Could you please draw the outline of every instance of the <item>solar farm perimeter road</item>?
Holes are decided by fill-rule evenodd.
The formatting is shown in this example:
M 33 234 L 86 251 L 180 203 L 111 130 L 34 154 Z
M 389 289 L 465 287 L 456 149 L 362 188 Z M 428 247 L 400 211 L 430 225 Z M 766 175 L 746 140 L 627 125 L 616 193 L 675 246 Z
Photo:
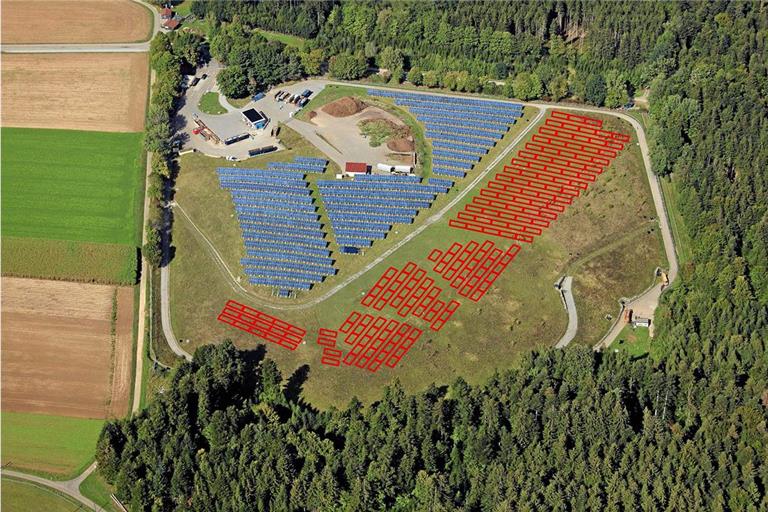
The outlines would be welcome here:
M 266 303 L 251 295 L 236 279 L 213 244 L 185 213 L 180 205 L 176 205 L 181 214 L 191 225 L 199 238 L 204 241 L 215 262 L 223 272 L 234 293 L 261 306 L 276 310 L 298 310 L 311 307 L 329 298 L 381 262 L 428 227 L 439 220 L 464 197 L 477 186 L 494 167 L 509 154 L 550 109 L 568 110 L 579 112 L 590 112 L 615 116 L 629 122 L 636 132 L 656 210 L 669 267 L 668 277 L 670 285 L 677 278 L 678 265 L 674 243 L 658 178 L 652 170 L 647 142 L 643 128 L 636 120 L 625 114 L 603 109 L 584 107 L 573 107 L 556 104 L 519 102 L 524 105 L 538 108 L 539 112 L 526 129 L 521 132 L 496 159 L 447 205 L 439 212 L 397 244 L 360 270 L 324 294 L 304 304 L 282 306 Z M 170 318 L 169 287 L 166 285 L 161 295 L 164 331 L 175 353 L 183 353 L 185 358 L 191 357 L 178 344 L 172 330 Z M 655 286 L 629 303 L 627 308 L 636 303 L 652 304 L 655 311 L 662 291 L 659 287 Z M 594 348 L 598 350 L 611 344 L 619 334 L 621 325 L 619 321 Z M 170 282 L 170 271 L 167 265 L 161 269 L 162 277 L 166 283 Z M 333 83 L 364 88 L 373 87 L 357 84 L 321 81 L 324 84 Z M 465 97 L 460 95 L 442 94 L 430 92 L 422 93 L 452 97 Z

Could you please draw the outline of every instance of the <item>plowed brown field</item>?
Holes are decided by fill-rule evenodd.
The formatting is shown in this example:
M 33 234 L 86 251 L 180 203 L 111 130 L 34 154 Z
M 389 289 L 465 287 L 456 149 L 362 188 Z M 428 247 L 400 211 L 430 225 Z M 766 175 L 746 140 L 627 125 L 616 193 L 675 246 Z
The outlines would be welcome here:
M 148 63 L 146 53 L 115 53 L 111 54 L 81 53 L 66 54 L 4 54 L 2 66 L 2 126 L 33 128 L 55 128 L 96 131 L 135 132 L 143 130 L 148 86 Z
M 59 43 L 107 43 L 136 42 L 145 40 L 149 37 L 151 16 L 147 9 L 137 3 L 126 0 L 2 0 L 2 31 L 4 44 Z
M 121 416 L 127 413 L 130 396 L 132 339 L 133 293 L 132 288 L 119 288 L 114 355 L 111 340 L 112 297 L 116 287 L 97 285 L 13 278 L 2 278 L 2 336 L 3 340 L 2 369 L 3 411 L 30 412 L 88 418 L 101 418 Z

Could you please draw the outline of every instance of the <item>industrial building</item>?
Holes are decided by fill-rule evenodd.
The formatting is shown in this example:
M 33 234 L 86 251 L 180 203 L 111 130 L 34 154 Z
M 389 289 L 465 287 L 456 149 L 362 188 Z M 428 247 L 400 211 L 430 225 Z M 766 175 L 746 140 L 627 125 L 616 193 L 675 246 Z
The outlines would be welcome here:
M 255 109 L 251 108 L 242 112 L 243 119 L 246 124 L 251 128 L 256 129 L 262 129 L 266 127 L 269 121 L 267 117 L 261 112 Z

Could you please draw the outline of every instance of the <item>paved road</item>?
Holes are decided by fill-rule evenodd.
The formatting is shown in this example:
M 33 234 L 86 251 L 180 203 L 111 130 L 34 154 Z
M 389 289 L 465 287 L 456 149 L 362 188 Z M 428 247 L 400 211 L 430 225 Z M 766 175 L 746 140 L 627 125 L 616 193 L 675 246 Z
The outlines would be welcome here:
M 568 325 L 565 333 L 555 346 L 557 348 L 564 348 L 573 340 L 576 335 L 578 328 L 578 317 L 575 303 L 572 292 L 572 284 L 573 278 L 570 276 L 566 276 L 563 280 L 560 286 L 560 291 L 563 297 L 568 315 Z
M 110 53 L 139 53 L 148 52 L 149 48 L 149 42 L 141 43 L 91 44 L 32 44 L 2 45 L 1 50 L 4 53 Z
M 192 356 L 181 347 L 172 329 L 170 310 L 170 275 L 169 266 L 166 265 L 160 269 L 161 275 L 161 321 L 164 335 L 170 348 L 177 356 L 182 357 L 189 361 L 192 361 Z
M 16 471 L 5 469 L 2 470 L 2 475 L 31 482 L 54 489 L 71 497 L 92 510 L 99 511 L 106 510 L 99 505 L 81 494 L 79 489 L 81 484 L 96 468 L 96 461 L 82 473 L 74 479 L 63 481 L 56 481 Z
M 318 135 L 317 131 L 317 127 L 311 124 L 291 118 L 284 123 L 296 131 L 332 160 L 343 170 L 347 161 L 352 159 L 348 159 L 329 143 Z
M 650 155 L 644 130 L 639 122 L 630 116 L 622 113 L 610 112 L 609 113 L 630 123 L 636 131 L 641 152 L 656 211 L 668 265 L 667 269 L 669 286 L 676 280 L 679 269 L 677 255 L 663 195 L 658 177 L 652 170 Z M 661 283 L 653 286 L 642 294 L 632 299 L 625 304 L 625 308 L 633 309 L 643 316 L 653 318 L 663 290 Z M 619 314 L 613 326 L 602 340 L 594 346 L 595 351 L 610 346 L 624 328 L 623 315 Z M 604 113 L 604 110 L 599 109 L 564 107 L 557 106 L 560 109 Z
M 161 19 L 157 9 L 149 3 L 139 0 L 132 0 L 148 8 L 153 16 L 153 31 L 149 40 L 144 42 L 130 43 L 105 43 L 83 44 L 24 44 L 4 45 L 0 46 L 0 50 L 4 53 L 125 53 L 148 52 L 152 38 L 161 30 Z

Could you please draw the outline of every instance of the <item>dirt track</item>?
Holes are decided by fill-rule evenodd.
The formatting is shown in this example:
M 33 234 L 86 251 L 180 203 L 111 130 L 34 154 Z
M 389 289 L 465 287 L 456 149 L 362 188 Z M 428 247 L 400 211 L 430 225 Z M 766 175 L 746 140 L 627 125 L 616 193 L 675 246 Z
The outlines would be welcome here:
M 54 128 L 124 132 L 143 131 L 148 82 L 148 63 L 146 54 L 127 53 L 123 54 L 4 54 L 2 70 L 2 126 L 45 128 Z
M 118 307 L 114 375 L 112 379 L 110 327 L 114 287 L 108 286 L 13 278 L 2 278 L 3 293 L 2 330 L 3 346 L 2 369 L 3 411 L 32 412 L 89 418 L 100 418 L 123 415 L 127 412 L 130 393 L 132 336 L 133 290 L 129 288 L 118 289 Z
M 50 43 L 108 43 L 144 41 L 150 33 L 150 13 L 143 6 L 129 0 L 2 0 L 2 31 L 4 44 Z

